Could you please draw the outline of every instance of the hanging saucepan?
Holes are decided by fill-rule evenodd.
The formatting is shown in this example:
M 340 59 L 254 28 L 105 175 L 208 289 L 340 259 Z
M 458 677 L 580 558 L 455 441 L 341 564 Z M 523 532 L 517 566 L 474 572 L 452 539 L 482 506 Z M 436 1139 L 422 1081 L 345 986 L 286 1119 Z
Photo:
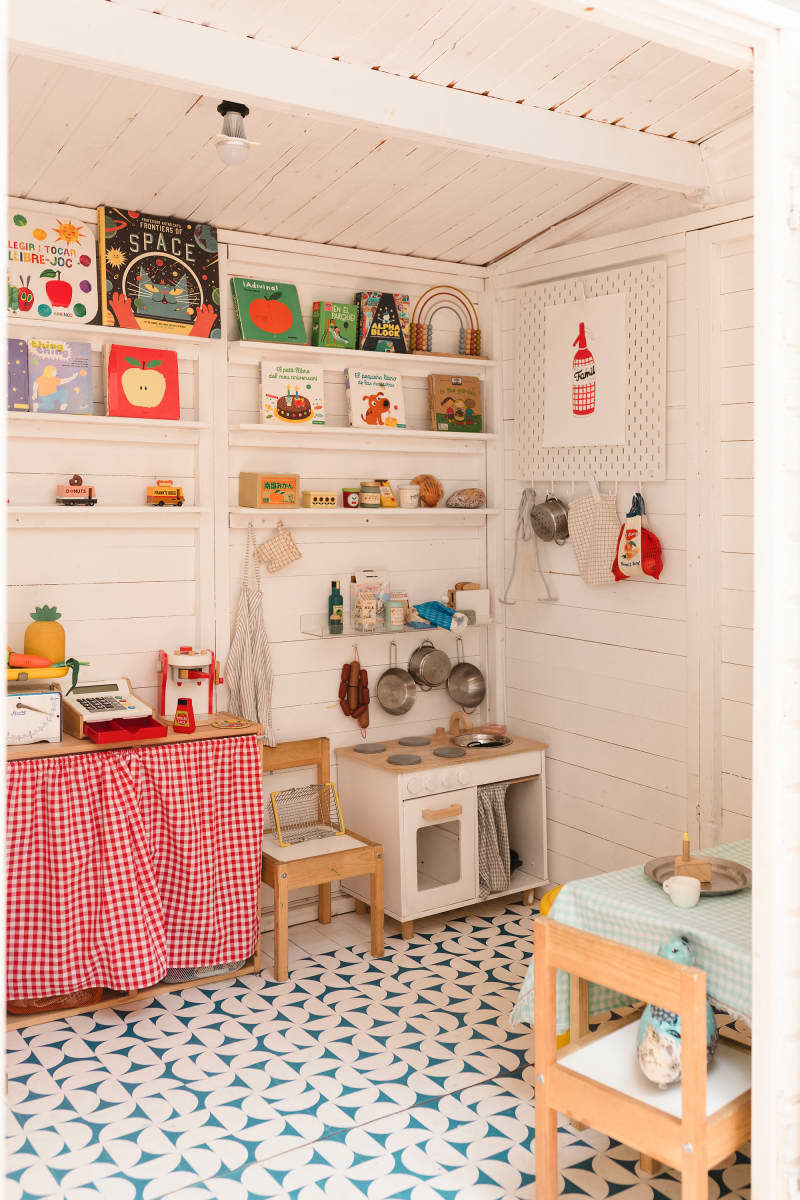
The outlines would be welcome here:
M 390 715 L 401 715 L 409 711 L 415 701 L 416 685 L 414 680 L 407 670 L 397 667 L 397 645 L 393 640 L 390 644 L 390 667 L 382 674 L 377 683 L 376 696 L 381 707 Z
M 457 642 L 458 663 L 450 672 L 447 682 L 447 690 L 452 700 L 465 712 L 472 712 L 480 706 L 486 694 L 486 684 L 484 676 L 478 667 L 464 660 L 462 639 L 458 637 Z
M 436 648 L 430 640 L 426 639 L 413 653 L 409 661 L 408 669 L 415 682 L 425 691 L 443 685 L 450 674 L 451 664 L 449 657 L 444 651 Z
M 545 501 L 534 505 L 531 510 L 531 520 L 535 533 L 541 540 L 554 542 L 558 545 L 563 545 L 569 537 L 568 518 L 568 510 L 565 504 L 551 493 L 547 493 Z

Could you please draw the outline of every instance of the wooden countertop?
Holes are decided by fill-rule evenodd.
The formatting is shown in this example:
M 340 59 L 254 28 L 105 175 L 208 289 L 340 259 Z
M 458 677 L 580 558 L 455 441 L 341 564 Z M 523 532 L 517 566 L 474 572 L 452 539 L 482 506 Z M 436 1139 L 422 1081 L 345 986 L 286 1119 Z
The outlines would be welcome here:
M 7 746 L 6 757 L 8 762 L 47 758 L 66 755 L 112 751 L 127 748 L 170 745 L 195 741 L 240 736 L 261 735 L 263 731 L 260 725 L 252 723 L 236 728 L 215 728 L 210 722 L 204 725 L 198 724 L 193 734 L 179 734 L 172 731 L 170 722 L 156 716 L 156 720 L 169 728 L 165 737 L 115 742 L 111 744 L 97 744 L 89 739 L 77 739 L 65 732 L 60 743 L 40 743 L 22 746 Z M 223 718 L 231 714 L 217 713 L 214 718 Z
M 363 766 L 396 774 L 401 774 L 463 764 L 547 749 L 547 744 L 511 734 L 512 740 L 508 746 L 480 749 L 468 749 L 463 757 L 450 759 L 437 756 L 433 753 L 439 747 L 451 745 L 451 734 L 447 731 L 432 734 L 430 744 L 423 747 L 402 745 L 397 741 L 381 740 L 380 744 L 386 745 L 386 752 L 374 755 L 357 753 L 354 746 L 342 747 L 336 750 L 337 759 L 356 761 Z M 417 754 L 422 761 L 414 765 L 395 765 L 387 761 L 388 754 Z

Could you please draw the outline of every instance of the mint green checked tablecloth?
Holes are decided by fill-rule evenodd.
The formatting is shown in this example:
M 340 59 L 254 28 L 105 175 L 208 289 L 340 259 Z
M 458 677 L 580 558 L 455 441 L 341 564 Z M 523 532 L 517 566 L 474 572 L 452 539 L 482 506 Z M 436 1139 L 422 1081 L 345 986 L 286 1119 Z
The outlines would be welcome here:
M 660 887 L 638 866 L 565 884 L 548 914 L 559 922 L 652 953 L 675 936 L 686 935 L 693 946 L 697 966 L 706 971 L 709 1000 L 725 1011 L 749 1021 L 751 1017 L 751 889 L 725 897 L 703 897 L 693 909 L 676 908 Z M 534 965 L 531 961 L 510 1019 L 516 1022 L 534 1024 Z M 589 1016 L 629 1003 L 631 999 L 592 983 L 589 988 Z M 751 843 L 749 839 L 702 851 L 710 857 L 728 858 L 749 867 L 751 863 Z M 557 979 L 557 1029 L 560 1034 L 569 1027 L 569 976 L 559 971 Z

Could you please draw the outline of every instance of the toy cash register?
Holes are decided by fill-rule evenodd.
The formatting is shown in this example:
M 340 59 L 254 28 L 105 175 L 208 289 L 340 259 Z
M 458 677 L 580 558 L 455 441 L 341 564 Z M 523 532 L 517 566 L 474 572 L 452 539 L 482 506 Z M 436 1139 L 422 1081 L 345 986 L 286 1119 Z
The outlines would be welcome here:
M 77 684 L 63 699 L 63 723 L 65 732 L 79 739 L 87 737 L 99 743 L 107 743 L 165 736 L 167 728 L 154 719 L 152 709 L 133 693 L 129 679 L 121 677 L 114 680 Z

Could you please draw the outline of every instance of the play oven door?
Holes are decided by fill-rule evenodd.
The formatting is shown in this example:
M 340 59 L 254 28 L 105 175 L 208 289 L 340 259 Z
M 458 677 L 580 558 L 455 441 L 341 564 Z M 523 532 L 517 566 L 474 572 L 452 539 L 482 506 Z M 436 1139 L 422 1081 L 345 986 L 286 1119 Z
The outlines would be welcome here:
M 403 878 L 402 882 L 403 908 L 406 918 L 447 909 L 471 902 L 477 898 L 477 789 L 472 787 L 406 800 L 403 804 Z

